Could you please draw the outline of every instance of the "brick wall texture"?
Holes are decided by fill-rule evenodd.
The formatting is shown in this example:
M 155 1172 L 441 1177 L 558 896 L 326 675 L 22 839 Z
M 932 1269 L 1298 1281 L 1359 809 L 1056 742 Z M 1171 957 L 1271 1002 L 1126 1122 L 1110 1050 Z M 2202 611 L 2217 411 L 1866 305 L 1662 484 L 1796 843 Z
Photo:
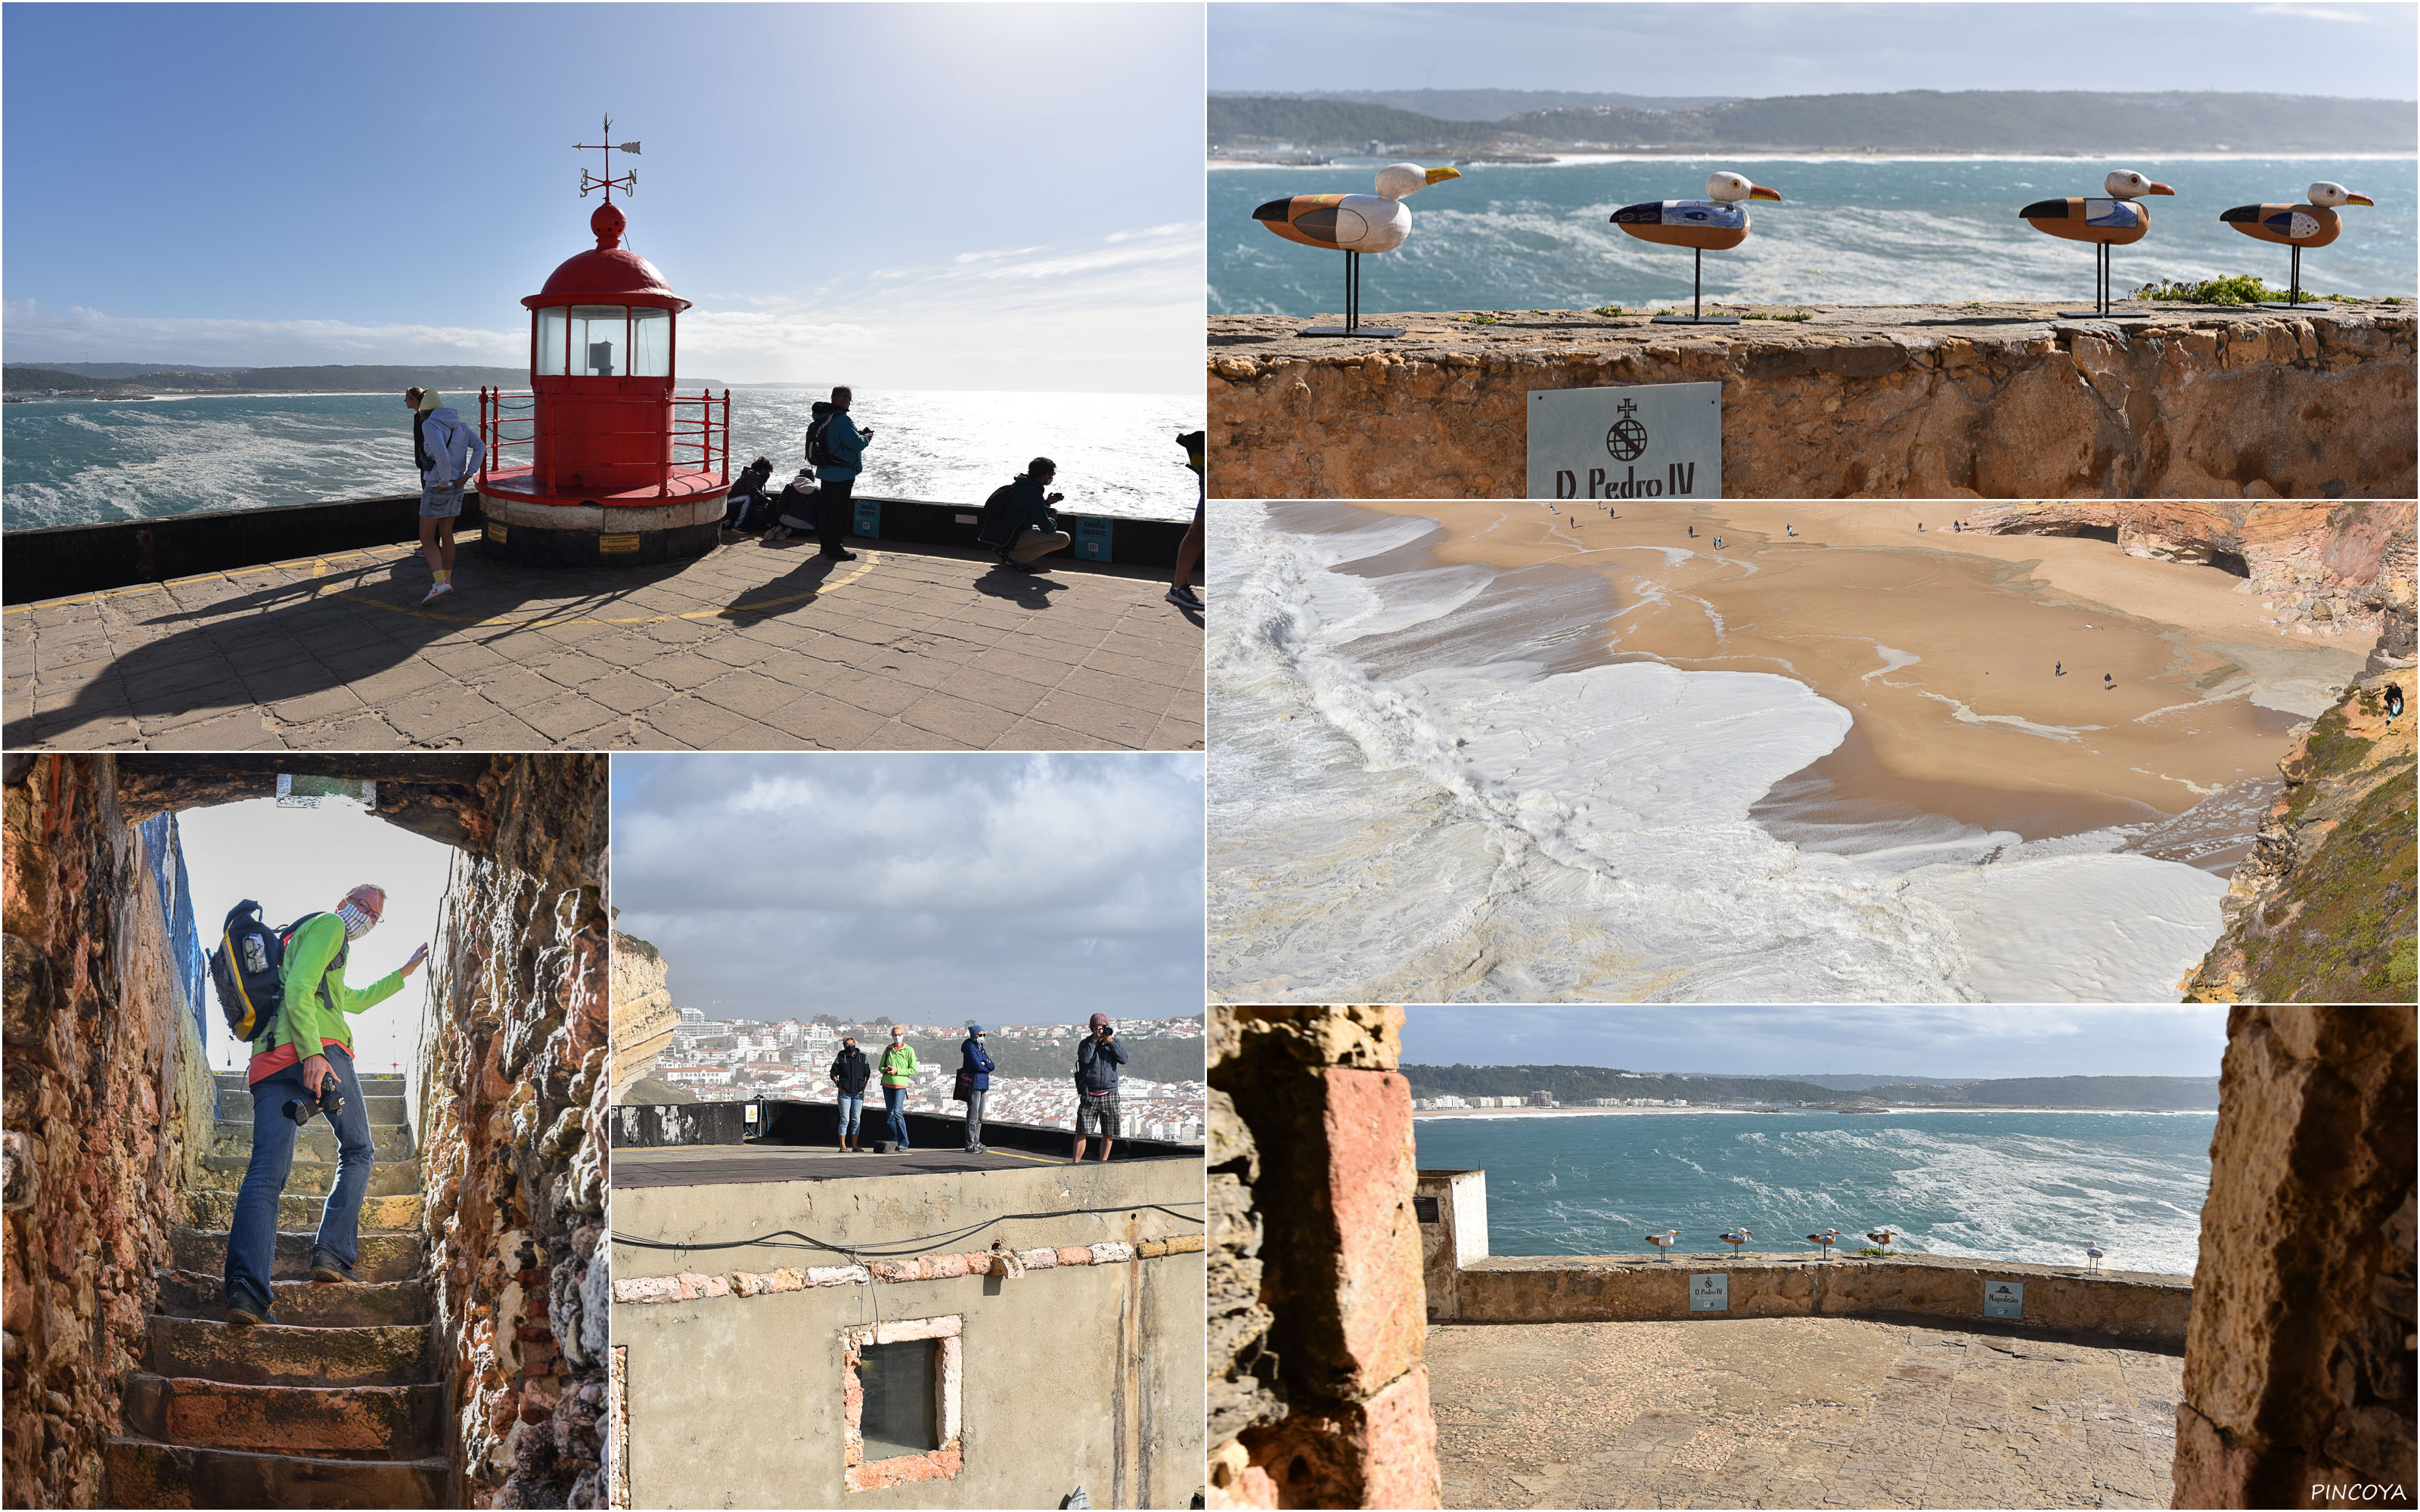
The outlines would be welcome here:
M 1411 1207 L 1416 1175 L 1408 1084 L 1396 1072 L 1402 1010 L 1389 1005 L 1218 1008 L 1211 1011 L 1211 1504 L 1215 1506 L 1435 1507 L 1440 1504 L 1435 1438 L 1424 1368 L 1425 1308 L 1419 1228 Z

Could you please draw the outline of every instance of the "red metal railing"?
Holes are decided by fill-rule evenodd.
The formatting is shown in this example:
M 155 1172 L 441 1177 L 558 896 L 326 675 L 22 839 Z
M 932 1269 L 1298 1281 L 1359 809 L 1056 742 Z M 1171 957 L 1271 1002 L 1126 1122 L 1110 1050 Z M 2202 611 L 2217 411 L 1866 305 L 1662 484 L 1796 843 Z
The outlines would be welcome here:
M 713 472 L 723 485 L 730 481 L 730 394 L 727 389 L 719 395 L 706 390 L 695 395 L 672 395 L 669 443 L 670 458 L 658 486 L 659 496 L 668 494 L 671 475 L 686 472 Z M 479 401 L 479 432 L 487 449 L 478 478 L 484 489 L 490 472 L 515 464 L 535 469 L 537 427 L 536 396 L 533 391 L 507 391 L 481 387 Z M 653 435 L 661 433 L 650 425 L 603 434 Z M 507 450 L 527 452 L 517 463 L 507 463 Z M 551 480 L 539 479 L 540 487 L 551 487 Z

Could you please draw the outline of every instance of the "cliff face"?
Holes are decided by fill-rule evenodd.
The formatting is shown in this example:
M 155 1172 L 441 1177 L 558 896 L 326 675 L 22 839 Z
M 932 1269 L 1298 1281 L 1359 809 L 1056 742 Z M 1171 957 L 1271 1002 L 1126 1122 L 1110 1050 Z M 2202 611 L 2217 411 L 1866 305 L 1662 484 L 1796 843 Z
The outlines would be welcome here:
M 667 965 L 651 944 L 617 931 L 613 933 L 611 974 L 612 1102 L 619 1103 L 627 1089 L 651 1071 L 680 1020 L 666 984 Z
M 2126 554 L 2151 559 L 2219 565 L 2246 579 L 2243 591 L 2263 597 L 2265 617 L 2278 625 L 2309 635 L 2381 634 L 2398 610 L 2407 616 L 2413 602 L 2414 555 L 2413 505 L 2409 501 L 2326 502 L 2126 501 L 2040 501 L 1979 506 L 1963 516 L 1967 529 L 2000 534 L 2110 534 Z
M 2385 694 L 2391 685 L 2412 700 L 2414 678 L 2408 667 L 2368 671 L 2308 730 L 2279 765 L 2287 784 L 2264 821 L 2254 852 L 2233 872 L 2220 938 L 2182 988 L 2189 1002 L 2411 1003 L 2414 996 L 2414 721 L 2420 711 L 2407 701 L 2403 716 L 2389 720 Z

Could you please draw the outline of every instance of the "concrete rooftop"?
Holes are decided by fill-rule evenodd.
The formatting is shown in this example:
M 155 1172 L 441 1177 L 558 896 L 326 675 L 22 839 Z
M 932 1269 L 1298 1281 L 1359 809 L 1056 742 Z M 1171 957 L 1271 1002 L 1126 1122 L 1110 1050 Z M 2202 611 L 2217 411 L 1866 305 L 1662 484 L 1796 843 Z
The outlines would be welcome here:
M 1767 1318 L 1652 1322 L 1432 1326 L 1426 1351 L 1448 1507 L 2167 1507 L 2182 1357 L 2014 1329 L 1951 1329 L 1863 1319 Z
M 857 547 L 857 562 L 825 562 L 810 543 L 740 539 L 691 563 L 631 569 L 539 569 L 500 563 L 465 542 L 453 595 L 423 609 L 429 575 L 410 544 L 292 561 L 7 609 L 6 740 L 9 749 L 171 748 L 520 749 L 1202 749 L 1203 684 L 1200 618 L 1163 602 L 1166 578 L 1057 557 L 1037 576 L 1001 570 L 988 557 L 947 548 Z
M 616 1149 L 611 1158 L 611 1183 L 617 1188 L 690 1186 L 938 1174 L 1071 1164 L 1064 1158 L 995 1149 L 984 1154 L 968 1154 L 954 1147 L 912 1149 L 904 1153 L 842 1152 L 829 1147 L 725 1145 L 659 1149 Z M 1106 1164 L 1088 1158 L 1087 1165 Z

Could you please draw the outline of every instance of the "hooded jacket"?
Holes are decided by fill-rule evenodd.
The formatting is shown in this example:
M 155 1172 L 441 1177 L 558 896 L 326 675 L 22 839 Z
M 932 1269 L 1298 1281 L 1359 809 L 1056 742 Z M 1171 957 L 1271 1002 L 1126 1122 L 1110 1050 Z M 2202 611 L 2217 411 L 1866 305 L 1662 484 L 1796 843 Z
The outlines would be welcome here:
M 485 444 L 475 429 L 462 420 L 458 411 L 447 406 L 420 414 L 415 418 L 416 449 L 424 488 L 451 488 L 467 479 L 479 466 L 485 455 Z
M 1046 486 L 1027 473 L 1020 473 L 1014 479 L 1009 495 L 1001 501 L 1001 523 L 1006 533 L 1006 539 L 1013 542 L 1027 527 L 1054 532 L 1058 527 L 1047 506 Z
M 842 1095 L 852 1097 L 861 1097 L 872 1072 L 871 1064 L 861 1048 L 847 1047 L 838 1052 L 830 1071 Z
M 815 466 L 817 479 L 825 481 L 851 480 L 859 475 L 866 441 L 854 425 L 845 410 L 834 408 L 830 410 L 823 435 L 826 449 L 835 461 Z M 818 405 L 829 407 L 828 400 Z
M 989 1074 L 995 1068 L 995 1062 L 983 1048 L 980 1040 L 970 1035 L 961 1044 L 962 1060 L 961 1072 L 969 1076 L 970 1088 L 977 1090 L 987 1090 L 989 1086 Z

